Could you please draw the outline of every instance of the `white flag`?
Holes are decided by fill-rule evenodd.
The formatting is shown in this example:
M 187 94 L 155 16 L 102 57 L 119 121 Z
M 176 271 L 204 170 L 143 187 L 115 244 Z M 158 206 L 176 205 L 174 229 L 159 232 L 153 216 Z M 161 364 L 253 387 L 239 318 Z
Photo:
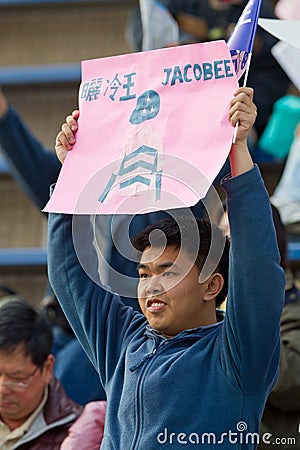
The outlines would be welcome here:
M 141 17 L 143 33 L 142 50 L 151 50 L 179 44 L 179 28 L 178 24 L 166 7 L 156 0 L 140 0 L 140 5 Z

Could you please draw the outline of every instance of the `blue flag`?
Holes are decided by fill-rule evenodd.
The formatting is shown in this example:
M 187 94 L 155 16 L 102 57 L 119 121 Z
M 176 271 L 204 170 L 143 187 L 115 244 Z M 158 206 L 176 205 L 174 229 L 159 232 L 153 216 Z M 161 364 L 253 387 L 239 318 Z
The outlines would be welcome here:
M 249 0 L 232 33 L 227 42 L 238 79 L 242 76 L 247 68 L 247 66 L 250 62 L 257 26 L 259 16 L 262 2 L 262 0 Z

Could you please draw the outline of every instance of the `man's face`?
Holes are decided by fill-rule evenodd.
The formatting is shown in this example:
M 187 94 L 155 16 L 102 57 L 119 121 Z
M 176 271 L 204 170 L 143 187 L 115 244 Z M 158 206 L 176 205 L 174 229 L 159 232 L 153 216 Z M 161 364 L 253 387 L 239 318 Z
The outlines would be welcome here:
M 49 383 L 52 373 L 52 360 L 46 361 L 43 368 L 39 368 L 31 362 L 31 357 L 25 355 L 23 346 L 21 343 L 14 351 L 10 353 L 6 351 L 0 351 L 0 412 L 1 420 L 6 423 L 11 430 L 21 425 L 31 414 L 37 407 L 43 398 L 45 386 Z M 29 385 L 24 390 L 14 389 L 14 383 L 24 383 Z
M 138 294 L 139 304 L 151 327 L 159 331 L 166 337 L 172 337 L 184 330 L 198 327 L 202 325 L 208 325 L 205 322 L 207 314 L 207 302 L 204 301 L 206 283 L 200 284 L 198 280 L 199 278 L 199 271 L 197 267 L 191 260 L 186 250 L 180 250 L 171 244 L 164 249 L 147 247 L 142 254 L 138 269 L 139 275 Z

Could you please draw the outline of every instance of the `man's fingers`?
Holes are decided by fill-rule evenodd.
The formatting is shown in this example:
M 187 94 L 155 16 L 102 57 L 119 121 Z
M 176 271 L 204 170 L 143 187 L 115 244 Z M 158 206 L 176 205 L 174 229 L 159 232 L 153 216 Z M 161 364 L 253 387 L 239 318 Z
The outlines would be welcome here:
M 67 116 L 66 121 L 67 124 L 72 132 L 76 132 L 78 128 L 77 119 L 77 114 L 73 114 L 75 113 L 75 110 L 72 114 L 72 115 Z
M 248 124 L 253 124 L 256 118 L 257 114 L 257 110 L 256 106 L 253 102 L 253 92 L 254 92 L 252 88 L 243 87 L 238 89 L 235 94 L 235 95 L 230 104 L 229 115 L 229 119 L 233 126 L 235 126 L 237 122 L 242 121 L 250 123 Z
M 69 144 L 73 145 L 75 142 L 75 136 L 68 123 L 64 123 L 62 126 L 62 132 L 63 132 L 68 143 Z
M 68 151 L 71 150 L 75 142 L 75 134 L 78 128 L 78 124 L 77 121 L 79 117 L 79 110 L 74 110 L 71 115 L 66 117 L 66 122 L 62 124 L 61 131 L 57 135 L 55 141 L 55 150 L 58 158 L 63 164 Z
M 250 106 L 253 105 L 253 96 L 254 92 L 252 88 L 242 87 L 237 90 L 234 95 L 230 103 L 230 108 L 231 108 L 238 103 L 239 103 Z
M 230 117 L 230 121 L 233 126 L 234 126 L 238 123 L 241 125 L 245 126 L 247 128 L 251 128 L 255 122 L 257 114 L 256 111 L 251 112 L 246 112 L 240 110 L 240 109 L 236 109 Z
M 234 97 L 236 97 L 240 95 L 240 94 L 245 95 L 252 101 L 253 101 L 254 96 L 254 92 L 253 88 L 247 87 L 242 87 L 238 88 L 234 95 Z
M 238 127 L 235 140 L 244 140 L 248 135 L 249 131 L 253 126 L 255 122 L 257 115 L 257 110 L 256 106 L 253 102 L 253 96 L 254 92 L 252 88 L 242 87 L 237 90 L 234 97 L 230 103 L 229 115 L 229 119 L 233 127 L 239 126 Z
M 71 114 L 73 118 L 77 121 L 79 117 L 79 110 L 75 109 L 77 110 L 73 110 L 72 114 Z
M 60 131 L 57 136 L 56 139 L 56 146 L 60 145 L 66 149 L 68 149 L 68 150 L 72 148 L 72 145 L 70 144 L 68 139 L 64 131 Z
M 253 104 L 249 105 L 245 105 L 245 104 L 241 102 L 238 102 L 232 106 L 229 113 L 229 119 L 232 124 L 235 125 L 237 121 L 243 118 L 245 119 L 249 118 L 250 121 L 255 120 L 257 116 L 257 109 L 255 105 Z

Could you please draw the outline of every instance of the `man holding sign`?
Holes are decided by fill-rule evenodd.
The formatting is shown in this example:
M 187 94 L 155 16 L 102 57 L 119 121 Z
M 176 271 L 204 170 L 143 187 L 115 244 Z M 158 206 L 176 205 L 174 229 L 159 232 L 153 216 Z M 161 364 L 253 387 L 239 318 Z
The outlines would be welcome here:
M 226 448 L 255 449 L 259 440 L 259 425 L 266 399 L 276 379 L 279 356 L 279 325 L 284 300 L 285 278 L 279 263 L 279 256 L 268 197 L 258 169 L 253 163 L 247 147 L 247 137 L 256 119 L 256 108 L 253 102 L 253 91 L 249 88 L 239 88 L 230 103 L 229 119 L 233 127 L 239 123 L 236 141 L 230 152 L 231 175 L 222 182 L 227 195 L 231 235 L 230 265 L 228 274 L 228 243 L 218 228 L 205 221 L 188 217 L 170 218 L 157 223 L 135 237 L 133 241 L 139 256 L 138 270 L 139 274 L 138 299 L 143 315 L 124 305 L 118 295 L 105 288 L 97 278 L 97 260 L 92 249 L 93 236 L 86 233 L 85 222 L 89 220 L 88 216 L 50 213 L 49 218 L 49 275 L 52 286 L 78 338 L 98 371 L 107 395 L 107 411 L 104 437 L 101 449 L 136 449 L 140 450 L 165 448 L 176 449 L 198 445 L 204 448 Z M 69 119 L 58 136 L 56 148 L 62 162 L 66 155 L 74 119 Z M 225 319 L 218 322 L 216 308 L 227 293 L 228 288 L 227 313 Z M 85 257 L 85 271 L 79 264 Z M 81 243 L 74 248 L 74 241 Z

